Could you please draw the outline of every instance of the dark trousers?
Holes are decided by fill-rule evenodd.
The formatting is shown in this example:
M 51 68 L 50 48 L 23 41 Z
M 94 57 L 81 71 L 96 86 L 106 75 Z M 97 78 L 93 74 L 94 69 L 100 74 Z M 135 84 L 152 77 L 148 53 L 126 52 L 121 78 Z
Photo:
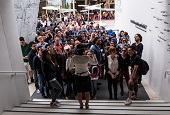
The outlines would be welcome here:
M 121 70 L 119 73 L 120 85 L 121 91 L 123 91 L 123 78 L 124 76 L 127 84 L 127 88 L 128 86 L 129 77 L 129 73 L 130 72 L 126 71 Z
M 36 90 L 40 89 L 39 88 L 39 84 L 38 80 L 37 71 L 35 70 L 33 70 L 34 74 L 34 79 Z
M 61 73 L 58 73 L 57 76 L 57 80 L 60 84 L 63 89 L 61 93 L 61 96 L 65 97 L 64 90 L 64 85 L 62 79 Z
M 63 89 L 60 84 L 56 79 L 55 81 L 51 81 L 50 83 L 52 90 L 51 92 L 52 102 L 56 102 L 55 101 L 57 98 L 61 93 Z
M 107 73 L 106 77 L 107 76 L 108 85 L 109 95 L 111 99 L 112 97 L 112 87 L 113 85 L 114 93 L 114 98 L 117 98 L 117 86 L 118 78 L 117 77 L 113 79 L 112 79 L 111 75 Z

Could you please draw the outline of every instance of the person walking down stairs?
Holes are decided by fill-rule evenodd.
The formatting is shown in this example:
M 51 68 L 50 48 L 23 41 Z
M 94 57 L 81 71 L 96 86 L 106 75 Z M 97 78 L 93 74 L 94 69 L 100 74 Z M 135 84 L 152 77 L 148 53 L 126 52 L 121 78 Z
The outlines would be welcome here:
M 58 107 L 60 106 L 60 102 L 58 101 L 56 101 L 56 100 L 61 93 L 63 89 L 59 82 L 56 80 L 57 76 L 56 68 L 54 63 L 52 62 L 51 57 L 51 53 L 46 50 L 45 49 L 42 53 L 43 64 L 42 65 L 43 71 L 46 77 L 47 82 L 50 84 L 52 90 L 51 93 L 52 100 L 50 104 L 51 107 Z

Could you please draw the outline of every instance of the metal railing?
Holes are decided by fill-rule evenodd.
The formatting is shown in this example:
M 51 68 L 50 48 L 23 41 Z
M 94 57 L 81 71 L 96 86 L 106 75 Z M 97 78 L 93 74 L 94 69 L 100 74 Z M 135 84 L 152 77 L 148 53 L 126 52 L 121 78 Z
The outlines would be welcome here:
M 11 73 L 11 76 L 16 76 L 17 73 L 25 73 L 26 74 L 28 72 L 24 71 L 0 71 L 0 73 Z

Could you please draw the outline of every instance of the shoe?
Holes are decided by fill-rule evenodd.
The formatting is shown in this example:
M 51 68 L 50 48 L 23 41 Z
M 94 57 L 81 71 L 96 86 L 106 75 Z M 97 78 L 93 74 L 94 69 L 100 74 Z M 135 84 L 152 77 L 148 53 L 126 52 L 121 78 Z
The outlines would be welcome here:
M 52 102 L 50 103 L 50 107 L 60 107 L 60 103 Z
M 117 96 L 116 98 L 115 96 L 114 100 L 118 100 Z
M 135 96 L 131 96 L 131 99 L 136 100 L 138 100 L 138 97 L 134 95 Z
M 128 98 L 125 102 L 124 104 L 126 105 L 130 105 L 132 102 L 132 100 Z
M 97 97 L 95 96 L 92 98 L 95 100 L 97 100 Z
M 68 99 L 68 97 L 65 98 Z
M 89 109 L 89 104 L 85 104 L 86 109 Z
M 38 88 L 36 91 L 39 95 L 40 91 Z
M 113 98 L 111 97 L 109 97 L 109 100 L 113 100 Z
M 41 96 L 44 98 L 49 98 L 47 96 L 43 95 Z
M 32 83 L 31 82 L 31 79 L 28 79 L 28 84 Z
M 80 105 L 80 109 L 83 109 L 83 103 Z

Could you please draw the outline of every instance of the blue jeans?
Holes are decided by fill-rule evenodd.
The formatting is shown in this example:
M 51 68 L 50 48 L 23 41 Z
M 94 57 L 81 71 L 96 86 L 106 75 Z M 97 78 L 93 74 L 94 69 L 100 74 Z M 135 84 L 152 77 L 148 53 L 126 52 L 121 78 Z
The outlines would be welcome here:
M 45 92 L 44 89 L 46 89 L 46 94 L 48 95 L 49 94 L 49 90 L 46 85 L 46 82 L 45 77 L 43 73 L 39 73 L 37 74 L 38 76 L 39 86 L 41 95 L 44 96 L 45 96 Z
M 92 97 L 96 96 L 97 88 L 97 80 L 91 80 L 91 97 L 94 98 Z

